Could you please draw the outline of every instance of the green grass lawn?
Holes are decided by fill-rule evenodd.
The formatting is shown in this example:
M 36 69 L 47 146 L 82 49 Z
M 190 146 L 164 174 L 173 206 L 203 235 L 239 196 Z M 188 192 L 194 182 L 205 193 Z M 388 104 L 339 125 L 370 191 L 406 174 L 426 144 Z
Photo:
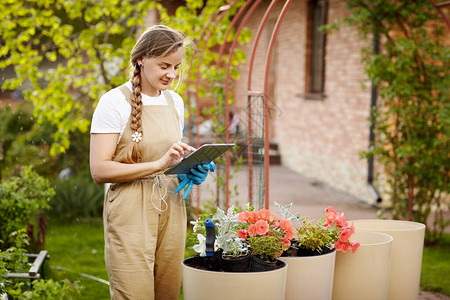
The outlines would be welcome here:
M 424 248 L 421 278 L 421 288 L 424 290 L 439 292 L 450 296 L 450 234 L 446 234 L 439 244 L 431 248 Z
M 104 251 L 103 228 L 101 219 L 88 220 L 70 223 L 54 220 L 49 221 L 46 240 L 46 250 L 48 250 L 51 259 L 45 263 L 45 274 L 46 278 L 62 279 L 67 278 L 72 281 L 76 280 L 80 280 L 85 289 L 83 290 L 81 299 L 92 300 L 109 299 L 109 287 L 105 284 L 79 275 L 84 274 L 100 278 L 104 280 L 108 280 L 107 274 L 104 262 Z M 421 281 L 421 286 L 422 290 L 436 291 L 450 296 L 450 255 L 450 234 L 447 234 L 439 245 L 432 248 L 424 248 Z M 192 250 L 186 253 L 187 257 L 192 254 Z M 71 271 L 63 271 L 67 269 Z
M 45 278 L 63 279 L 67 278 L 72 281 L 79 280 L 85 288 L 82 292 L 82 299 L 97 299 L 95 300 L 109 299 L 109 286 L 103 283 L 79 275 L 84 274 L 100 278 L 107 281 L 108 279 L 104 261 L 104 252 L 103 225 L 101 219 L 95 219 L 87 221 L 80 221 L 72 223 L 63 223 L 62 221 L 50 220 L 47 228 L 46 245 L 50 258 L 45 265 Z

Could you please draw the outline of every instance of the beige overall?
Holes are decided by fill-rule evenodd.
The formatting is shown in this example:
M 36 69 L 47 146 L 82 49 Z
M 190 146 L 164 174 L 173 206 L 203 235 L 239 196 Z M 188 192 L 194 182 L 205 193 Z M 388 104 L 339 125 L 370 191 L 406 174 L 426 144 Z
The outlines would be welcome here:
M 173 193 L 179 182 L 175 176 L 166 176 L 160 173 L 126 183 L 112 184 L 106 194 L 104 209 L 105 260 L 110 282 L 111 299 L 153 300 L 178 299 L 181 282 L 181 261 L 183 260 L 186 234 L 186 215 L 185 202 L 181 197 L 181 192 L 177 194 Z M 168 151 L 172 144 L 180 140 L 181 135 L 178 115 L 174 106 L 173 100 L 168 92 L 164 92 L 168 103 L 167 106 L 157 105 L 143 106 L 142 113 L 143 138 L 138 144 L 141 154 L 142 162 L 154 161 L 160 158 Z M 124 156 L 124 152 L 130 142 L 132 133 L 129 120 L 116 150 L 114 161 L 121 161 Z M 119 87 L 129 102 L 131 94 L 126 86 Z

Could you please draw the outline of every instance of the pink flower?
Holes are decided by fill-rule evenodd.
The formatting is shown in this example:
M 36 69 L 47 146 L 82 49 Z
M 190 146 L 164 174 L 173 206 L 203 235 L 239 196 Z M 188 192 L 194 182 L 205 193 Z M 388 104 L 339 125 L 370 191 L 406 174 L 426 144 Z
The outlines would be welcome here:
M 266 235 L 269 231 L 269 225 L 267 221 L 263 220 L 260 220 L 255 223 L 256 229 L 256 233 L 263 236 L 264 235 Z
M 247 230 L 243 229 L 242 230 L 238 230 L 238 237 L 242 239 L 246 239 L 247 237 Z
M 359 242 L 353 241 L 351 242 L 352 248 L 352 253 L 355 253 L 358 248 L 359 248 L 360 244 Z
M 342 229 L 343 228 L 347 227 L 348 225 L 345 219 L 345 217 L 344 213 L 339 213 L 341 214 L 336 215 L 336 220 L 334 222 L 338 227 Z
M 346 253 L 349 248 L 349 244 L 348 243 L 344 243 L 339 240 L 335 243 L 335 249 L 338 251 L 343 251 L 341 252 Z
M 250 237 L 252 237 L 256 236 L 257 232 L 257 228 L 256 228 L 255 224 L 251 224 L 249 227 L 247 232 Z
M 337 218 L 337 213 L 331 206 L 326 209 L 325 219 L 326 217 L 325 226 L 331 225 L 330 224 L 334 223 Z
M 343 243 L 347 242 L 352 234 L 351 228 L 345 228 L 341 233 L 339 238 L 339 242 L 340 241 Z
M 258 215 L 261 220 L 265 220 L 269 222 L 273 222 L 274 221 L 274 217 L 270 210 L 266 209 L 261 209 L 258 213 Z

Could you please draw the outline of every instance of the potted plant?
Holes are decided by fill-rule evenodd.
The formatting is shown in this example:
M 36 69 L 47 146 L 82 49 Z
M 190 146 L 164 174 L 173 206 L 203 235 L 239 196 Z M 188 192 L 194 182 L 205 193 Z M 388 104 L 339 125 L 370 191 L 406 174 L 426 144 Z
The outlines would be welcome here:
M 246 225 L 237 219 L 240 215 L 235 207 L 231 207 L 226 213 L 219 208 L 209 221 L 206 215 L 202 215 L 193 223 L 198 242 L 193 248 L 198 254 L 182 262 L 183 272 L 183 295 L 185 300 L 194 299 L 247 299 L 248 295 L 257 298 L 282 299 L 285 293 L 287 266 L 284 262 L 278 260 L 273 270 L 262 272 L 252 272 L 248 266 L 240 271 L 229 271 L 225 261 L 247 255 L 250 243 L 241 236 Z M 213 256 L 208 256 L 207 246 L 209 237 L 205 223 L 214 222 L 215 233 L 214 252 Z M 246 264 L 244 261 L 238 264 Z M 255 282 L 260 283 L 255 286 Z
M 330 206 L 325 210 L 325 214 L 321 219 L 316 222 L 312 222 L 308 217 L 299 217 L 290 213 L 290 207 L 284 207 L 284 217 L 293 220 L 300 220 L 300 224 L 295 230 L 295 239 L 293 239 L 290 247 L 283 255 L 280 259 L 284 261 L 289 265 L 285 299 L 331 299 L 333 286 L 333 282 L 336 251 L 346 252 L 351 249 L 353 253 L 359 248 L 359 243 L 349 239 L 354 232 L 354 226 L 347 223 L 344 214 L 335 210 Z
M 279 218 L 267 209 L 262 209 L 255 212 L 253 207 L 248 207 L 247 210 L 239 214 L 237 218 L 242 224 L 241 228 L 238 232 L 239 237 L 245 240 L 249 245 L 252 256 L 251 271 L 264 271 L 273 269 L 277 261 L 277 259 L 283 252 L 289 248 L 290 244 L 290 240 L 294 238 L 294 233 L 293 228 L 289 220 Z
M 232 272 L 244 272 L 249 271 L 250 261 L 250 254 L 248 250 L 248 246 L 242 238 L 238 237 L 237 228 L 241 223 L 237 220 L 238 213 L 238 209 L 232 205 L 226 212 L 217 207 L 216 212 L 211 219 L 214 223 L 215 227 L 215 243 L 214 243 L 216 254 L 220 256 L 216 265 L 216 271 L 222 270 Z M 193 246 L 194 251 L 198 253 L 200 257 L 206 257 L 206 251 L 205 220 L 207 219 L 207 215 L 202 215 L 196 220 L 191 222 L 194 226 L 192 231 L 198 232 L 197 239 L 199 243 Z

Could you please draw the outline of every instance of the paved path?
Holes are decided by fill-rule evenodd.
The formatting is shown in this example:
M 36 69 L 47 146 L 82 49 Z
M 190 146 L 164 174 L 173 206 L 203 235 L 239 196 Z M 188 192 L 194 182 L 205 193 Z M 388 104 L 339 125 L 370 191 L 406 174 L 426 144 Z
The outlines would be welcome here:
M 277 165 L 270 166 L 269 189 L 270 209 L 277 213 L 277 209 L 273 202 L 275 201 L 284 206 L 293 203 L 293 212 L 299 213 L 303 216 L 309 216 L 313 219 L 317 219 L 323 216 L 325 208 L 331 205 L 338 211 L 344 212 L 347 220 L 368 219 L 376 218 L 378 209 L 342 192 L 336 190 L 292 171 L 285 167 Z M 239 195 L 231 198 L 231 204 L 236 202 L 243 206 L 248 202 L 248 179 L 247 168 L 241 171 L 236 173 L 232 170 L 230 173 L 234 176 L 230 184 L 230 189 L 234 189 L 236 184 Z M 216 191 L 210 175 L 207 184 L 203 186 L 200 199 L 203 204 L 212 200 L 212 190 Z M 418 300 L 450 300 L 450 297 L 437 293 L 421 291 Z

